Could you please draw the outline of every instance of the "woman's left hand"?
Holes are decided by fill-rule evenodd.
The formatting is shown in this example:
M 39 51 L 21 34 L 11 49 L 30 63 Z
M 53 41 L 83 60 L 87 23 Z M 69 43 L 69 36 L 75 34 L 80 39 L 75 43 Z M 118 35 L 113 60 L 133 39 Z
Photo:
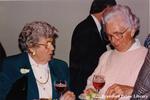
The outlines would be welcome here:
M 65 92 L 64 95 L 59 99 L 62 100 L 75 100 L 75 96 L 73 92 L 69 91 Z
M 121 96 L 131 96 L 133 89 L 133 87 L 125 85 L 115 84 L 114 84 L 108 88 L 105 94 L 105 95 L 109 97 L 106 97 L 110 99 L 108 100 L 118 100 Z M 128 98 L 129 98 L 130 97 L 128 97 Z

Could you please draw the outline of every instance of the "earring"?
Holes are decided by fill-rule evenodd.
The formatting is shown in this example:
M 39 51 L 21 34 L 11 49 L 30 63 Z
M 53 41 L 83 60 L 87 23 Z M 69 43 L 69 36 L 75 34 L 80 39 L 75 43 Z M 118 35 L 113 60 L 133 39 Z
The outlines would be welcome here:
M 35 51 L 32 51 L 32 55 L 35 56 L 36 52 L 35 54 Z
M 30 49 L 29 52 L 32 56 L 36 56 L 34 55 L 36 54 L 34 50 Z

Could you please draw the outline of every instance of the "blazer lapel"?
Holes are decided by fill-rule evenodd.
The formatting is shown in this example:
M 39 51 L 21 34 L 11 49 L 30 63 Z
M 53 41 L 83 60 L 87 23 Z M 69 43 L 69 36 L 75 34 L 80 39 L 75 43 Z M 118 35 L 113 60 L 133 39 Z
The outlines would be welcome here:
M 28 75 L 28 93 L 27 91 L 28 95 L 28 100 L 38 99 L 39 97 L 38 88 L 36 83 L 36 79 L 35 79 L 32 69 Z
M 27 100 L 29 100 L 38 99 L 39 97 L 38 88 L 36 82 L 36 80 L 34 76 L 33 71 L 31 67 L 31 64 L 30 64 L 28 55 L 27 52 L 24 58 L 26 59 L 24 59 L 26 67 L 26 68 L 30 70 L 30 71 L 27 76 L 28 77 L 28 81 L 27 85 L 28 83 L 27 90 Z

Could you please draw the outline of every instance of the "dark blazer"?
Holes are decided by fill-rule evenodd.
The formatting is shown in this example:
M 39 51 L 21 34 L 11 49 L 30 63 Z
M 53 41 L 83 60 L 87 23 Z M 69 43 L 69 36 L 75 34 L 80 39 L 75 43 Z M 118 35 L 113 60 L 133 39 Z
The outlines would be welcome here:
M 87 18 L 77 25 L 73 33 L 72 38 L 71 44 L 70 59 L 70 66 L 71 84 L 71 88 L 73 92 L 78 95 L 79 94 L 82 92 L 86 85 L 87 78 L 92 74 L 98 64 L 99 58 L 106 50 L 106 45 L 109 43 L 105 41 L 100 37 L 100 34 L 94 21 L 91 15 L 90 14 Z M 102 32 L 102 35 L 104 35 L 104 32 Z
M 39 94 L 38 89 L 36 82 L 35 77 L 32 70 L 29 60 L 28 55 L 27 53 L 23 53 L 21 54 L 20 54 L 6 58 L 3 62 L 2 65 L 2 72 L 0 72 L 0 100 L 30 100 L 37 99 L 39 98 Z M 56 59 L 52 59 L 49 63 L 50 71 L 52 82 L 52 98 L 55 99 L 59 98 L 59 94 L 58 93 L 54 87 L 54 80 L 60 79 L 62 80 L 66 80 L 69 87 L 69 73 L 67 64 L 63 61 Z M 29 69 L 29 73 L 21 73 L 21 69 Z
M 150 100 L 150 49 L 149 49 L 143 65 L 139 73 L 138 77 L 136 81 L 132 95 L 132 99 L 130 100 Z

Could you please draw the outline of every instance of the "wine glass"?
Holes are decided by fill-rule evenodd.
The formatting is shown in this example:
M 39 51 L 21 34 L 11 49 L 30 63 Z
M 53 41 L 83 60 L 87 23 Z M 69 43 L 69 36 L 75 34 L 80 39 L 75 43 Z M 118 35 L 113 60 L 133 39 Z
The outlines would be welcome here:
M 105 86 L 105 81 L 104 76 L 100 75 L 94 75 L 93 78 L 93 85 L 97 92 L 97 94 L 102 87 L 103 89 L 104 84 Z
M 63 80 L 58 80 L 54 82 L 55 89 L 60 93 L 60 95 L 61 97 L 63 93 L 67 88 L 67 82 Z

